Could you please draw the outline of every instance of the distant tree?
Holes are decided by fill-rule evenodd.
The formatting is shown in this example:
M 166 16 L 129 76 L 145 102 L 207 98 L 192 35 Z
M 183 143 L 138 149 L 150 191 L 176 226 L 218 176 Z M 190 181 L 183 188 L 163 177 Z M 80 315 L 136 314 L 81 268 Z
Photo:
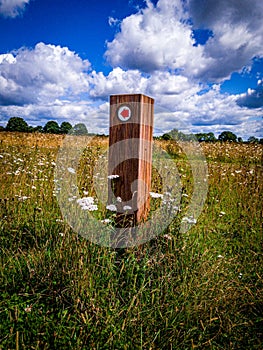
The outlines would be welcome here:
M 5 131 L 5 128 L 2 126 L 0 126 L 0 132 Z
M 77 135 L 87 135 L 88 133 L 88 131 L 85 124 L 81 123 L 76 124 L 73 128 L 72 133 L 72 134 Z
M 172 138 L 172 136 L 168 133 L 166 133 L 162 135 L 161 138 L 163 140 L 171 140 Z
M 249 142 L 247 143 L 258 143 L 259 141 L 259 139 L 253 136 L 250 136 L 247 141 Z
M 238 142 L 242 143 L 243 141 L 242 137 L 238 137 L 237 140 Z
M 207 132 L 207 141 L 210 142 L 215 142 L 216 140 L 216 138 L 213 132 L 209 132 L 208 134 Z
M 263 144 L 263 138 L 260 138 L 259 140 L 259 144 Z
M 48 121 L 43 128 L 43 131 L 46 133 L 59 134 L 60 132 L 60 128 L 57 122 L 55 121 Z
M 203 142 L 201 141 L 208 142 L 212 142 L 216 141 L 216 137 L 215 137 L 214 133 L 210 132 L 208 133 L 199 133 L 195 134 L 195 136 L 199 142 Z
M 27 132 L 29 127 L 28 126 L 27 122 L 22 118 L 18 117 L 11 117 L 8 121 L 7 125 L 5 129 L 7 130 L 5 131 L 14 131 L 23 132 Z
M 62 122 L 61 126 L 60 127 L 60 131 L 62 134 L 66 134 L 72 129 L 72 125 L 68 122 Z
M 232 142 L 236 142 L 237 140 L 237 136 L 233 133 L 230 131 L 225 131 L 221 133 L 218 138 L 219 141 L 223 141 L 223 142 L 227 141 Z
M 39 132 L 39 133 L 43 132 L 43 127 L 41 126 L 35 126 L 37 127 L 33 127 L 33 132 Z

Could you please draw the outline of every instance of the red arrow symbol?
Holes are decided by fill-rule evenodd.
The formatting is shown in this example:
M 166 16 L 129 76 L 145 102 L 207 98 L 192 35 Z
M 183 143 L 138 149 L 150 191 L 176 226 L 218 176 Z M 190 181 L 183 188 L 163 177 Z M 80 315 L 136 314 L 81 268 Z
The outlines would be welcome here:
M 128 118 L 129 116 L 129 111 L 130 113 L 129 109 L 123 109 L 121 113 L 120 113 L 123 118 Z

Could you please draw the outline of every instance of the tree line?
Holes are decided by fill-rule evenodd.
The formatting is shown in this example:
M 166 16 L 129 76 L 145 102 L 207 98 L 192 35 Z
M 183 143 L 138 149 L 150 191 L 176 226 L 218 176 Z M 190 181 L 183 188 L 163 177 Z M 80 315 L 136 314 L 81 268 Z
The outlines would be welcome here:
M 0 131 L 27 132 L 35 132 L 57 134 L 67 134 L 69 133 L 77 135 L 87 135 L 88 131 L 84 123 L 79 123 L 73 126 L 68 122 L 62 122 L 60 126 L 56 121 L 49 121 L 43 126 L 35 126 L 37 127 L 29 126 L 28 124 L 23 118 L 17 117 L 11 117 L 8 121 L 6 127 L 0 126 Z M 173 140 L 190 141 L 197 140 L 200 142 L 214 142 L 218 141 L 225 142 L 244 142 L 242 138 L 230 131 L 224 131 L 216 138 L 213 132 L 203 133 L 189 134 L 185 134 L 177 129 L 174 129 L 169 132 L 164 134 L 157 138 L 165 140 Z M 263 144 L 263 138 L 259 139 L 251 135 L 246 142 L 253 143 L 258 143 Z
M 224 142 L 244 142 L 242 138 L 237 136 L 237 135 L 230 131 L 224 131 L 216 138 L 213 132 L 204 133 L 188 134 L 184 134 L 184 133 L 177 130 L 178 129 L 173 129 L 173 130 L 167 133 L 163 134 L 160 138 L 164 140 L 170 140 L 191 141 L 197 140 L 200 142 L 215 142 L 219 141 Z M 251 143 L 258 143 L 263 144 L 263 138 L 259 139 L 254 136 L 250 136 L 246 142 Z
M 0 131 L 23 132 L 38 132 L 42 133 L 61 134 L 65 134 L 69 133 L 77 135 L 87 135 L 88 131 L 85 124 L 79 123 L 73 126 L 68 122 L 62 122 L 60 126 L 56 121 L 49 121 L 43 126 L 38 126 L 34 127 L 29 125 L 23 118 L 19 117 L 11 117 L 8 121 L 6 127 L 0 127 Z

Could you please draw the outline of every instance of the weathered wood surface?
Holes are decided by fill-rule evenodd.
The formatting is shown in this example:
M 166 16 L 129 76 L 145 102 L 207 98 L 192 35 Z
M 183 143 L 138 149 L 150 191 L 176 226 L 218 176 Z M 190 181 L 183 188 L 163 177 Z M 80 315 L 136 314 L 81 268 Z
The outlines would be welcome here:
M 116 95 L 110 96 L 110 117 L 109 158 L 109 175 L 115 174 L 121 176 L 117 179 L 112 181 L 114 183 L 109 188 L 109 202 L 113 202 L 112 188 L 115 198 L 120 197 L 123 204 L 130 206 L 133 209 L 129 211 L 118 210 L 120 215 L 125 215 L 127 220 L 127 214 L 132 216 L 131 218 L 135 224 L 147 218 L 150 202 L 149 194 L 151 186 L 152 154 L 153 120 L 154 100 L 147 96 L 140 94 L 135 94 L 131 95 Z M 118 111 L 121 106 L 127 106 L 131 112 L 130 120 L 122 121 L 118 118 Z

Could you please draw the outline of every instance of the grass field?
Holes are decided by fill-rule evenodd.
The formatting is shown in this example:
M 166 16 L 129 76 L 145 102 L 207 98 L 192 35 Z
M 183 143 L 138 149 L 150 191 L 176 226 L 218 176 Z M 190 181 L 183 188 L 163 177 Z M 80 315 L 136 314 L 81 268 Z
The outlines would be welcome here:
M 207 161 L 209 190 L 203 210 L 196 224 L 185 235 L 179 231 L 180 220 L 187 208 L 192 188 L 192 173 L 185 156 L 174 141 L 155 141 L 170 154 L 180 174 L 184 191 L 190 195 L 182 197 L 179 214 L 165 231 L 156 238 L 138 247 L 118 250 L 93 244 L 75 233 L 62 218 L 55 191 L 54 172 L 57 152 L 64 136 L 37 134 L 9 133 L 1 132 L 0 137 L 0 213 L 1 217 L 0 230 L 1 247 L 0 270 L 0 349 L 225 349 L 263 349 L 263 236 L 262 232 L 263 146 L 256 144 L 221 143 L 201 144 Z M 81 163 L 79 172 L 86 175 L 79 178 L 79 191 L 87 191 L 92 196 L 92 165 L 107 147 L 108 138 L 94 138 Z M 158 174 L 153 172 L 153 186 L 155 191 L 159 190 Z

